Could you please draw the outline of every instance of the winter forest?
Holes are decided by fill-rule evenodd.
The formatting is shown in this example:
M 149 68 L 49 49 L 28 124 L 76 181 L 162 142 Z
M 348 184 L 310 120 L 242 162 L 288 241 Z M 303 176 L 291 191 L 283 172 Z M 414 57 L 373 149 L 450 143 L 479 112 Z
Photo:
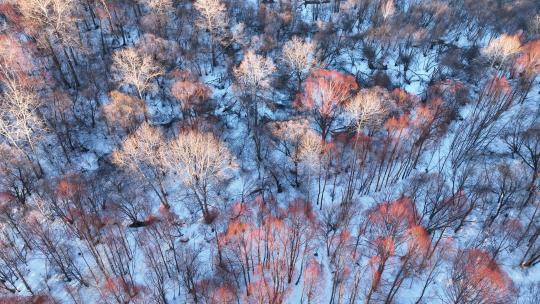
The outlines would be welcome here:
M 540 24 L 540 0 L 0 0 L 0 304 L 21 303 L 292 304 L 540 304 Z

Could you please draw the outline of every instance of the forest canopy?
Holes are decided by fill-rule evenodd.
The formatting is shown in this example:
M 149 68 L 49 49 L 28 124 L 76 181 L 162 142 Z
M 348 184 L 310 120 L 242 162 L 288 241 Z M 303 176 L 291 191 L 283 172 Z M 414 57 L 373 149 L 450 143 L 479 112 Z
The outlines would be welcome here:
M 540 1 L 527 0 L 0 0 L 0 303 L 86 303 L 305 304 L 394 304 L 540 304 L 540 36 Z

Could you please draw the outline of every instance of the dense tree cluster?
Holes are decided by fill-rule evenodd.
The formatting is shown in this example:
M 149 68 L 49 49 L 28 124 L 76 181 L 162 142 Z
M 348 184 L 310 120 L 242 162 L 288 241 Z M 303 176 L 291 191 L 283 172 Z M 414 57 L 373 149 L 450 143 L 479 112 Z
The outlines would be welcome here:
M 0 0 L 0 303 L 309 303 L 426 303 L 479 304 L 540 303 L 540 2 L 533 0 L 95 0 Z

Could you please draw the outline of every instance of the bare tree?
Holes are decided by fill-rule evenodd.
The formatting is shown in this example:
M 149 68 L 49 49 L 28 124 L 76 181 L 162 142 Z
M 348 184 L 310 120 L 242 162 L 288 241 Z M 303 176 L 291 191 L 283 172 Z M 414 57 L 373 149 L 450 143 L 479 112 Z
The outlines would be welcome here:
M 45 28 L 47 32 L 56 35 L 56 38 L 60 39 L 67 45 L 71 45 L 75 43 L 75 41 L 69 40 L 75 38 L 72 35 L 72 31 L 74 27 L 73 21 L 76 21 L 74 13 L 76 2 L 72 0 L 27 0 L 23 1 L 17 1 L 22 14 L 29 21 L 39 25 Z
M 204 111 L 212 92 L 210 87 L 201 82 L 190 73 L 185 73 L 182 71 L 175 71 L 174 81 L 171 86 L 171 93 L 175 98 L 181 102 L 180 106 L 182 113 L 182 117 L 190 123 L 191 123 L 194 118 Z
M 282 60 L 290 69 L 297 81 L 297 85 L 296 89 L 300 89 L 302 83 L 313 68 L 317 66 L 316 49 L 316 45 L 314 41 L 303 41 L 299 38 L 295 36 L 283 46 L 282 55 Z
M 163 15 L 168 13 L 172 11 L 173 9 L 173 1 L 171 0 L 138 0 L 142 3 L 145 4 L 155 13 L 159 15 Z
M 110 103 L 104 105 L 101 109 L 105 117 L 109 130 L 118 131 L 123 131 L 127 134 L 133 131 L 143 119 L 147 117 L 147 112 L 144 103 L 138 98 L 127 95 L 115 90 L 115 91 L 110 92 Z
M 60 58 L 56 53 L 54 47 L 55 43 L 59 43 L 72 75 L 76 87 L 80 85 L 76 70 L 74 64 L 75 57 L 71 48 L 80 46 L 78 30 L 75 26 L 77 21 L 76 8 L 77 2 L 73 0 L 34 0 L 22 1 L 18 0 L 17 3 L 31 33 L 37 37 L 39 42 L 47 48 L 51 54 L 54 62 L 63 77 Z
M 9 194 L 17 199 L 18 202 L 22 204 L 26 204 L 29 197 L 33 192 L 36 186 L 36 181 L 37 177 L 35 173 L 34 164 L 22 155 L 17 149 L 6 144 L 0 144 L 0 190 L 5 194 Z
M 199 22 L 196 24 L 204 31 L 209 32 L 211 52 L 212 66 L 216 66 L 216 45 L 218 41 L 220 32 L 228 25 L 228 21 L 227 10 L 224 4 L 221 0 L 196 0 L 194 4 L 195 8 L 200 13 Z
M 33 244 L 41 251 L 48 261 L 57 271 L 63 275 L 66 281 L 76 281 L 84 286 L 88 287 L 84 273 L 84 269 L 81 265 L 77 265 L 75 257 L 75 249 L 73 246 L 73 237 L 64 235 L 62 229 L 51 224 L 50 226 L 45 215 L 38 211 L 34 211 L 29 215 L 27 220 L 31 230 Z
M 44 129 L 44 123 L 39 115 L 37 110 L 40 105 L 40 100 L 37 94 L 28 83 L 22 82 L 14 78 L 5 78 L 3 91 L 0 97 L 0 133 L 10 144 L 24 153 L 30 159 L 32 158 L 25 148 L 29 147 L 31 154 L 36 155 L 36 141 Z M 38 161 L 38 166 L 41 168 Z
M 167 31 L 170 27 L 168 26 L 171 16 L 174 11 L 173 0 L 139 0 L 140 3 L 147 6 L 150 12 L 150 13 L 142 18 L 141 23 L 144 25 L 150 25 L 151 32 L 159 33 L 164 36 L 166 36 Z
M 540 124 L 537 119 L 527 123 L 526 115 L 524 113 L 516 117 L 519 122 L 508 126 L 508 131 L 502 136 L 508 147 L 509 152 L 513 155 L 517 155 L 521 162 L 531 169 L 529 173 L 529 183 L 527 191 L 528 195 L 522 204 L 529 205 L 534 198 L 537 191 L 537 181 L 540 176 Z
M 300 150 L 299 155 L 302 161 L 302 163 L 308 175 L 307 180 L 306 190 L 308 194 L 308 198 L 311 199 L 311 189 L 312 178 L 316 179 L 317 190 L 316 199 L 316 204 L 322 209 L 327 182 L 330 175 L 329 173 L 332 159 L 331 155 L 332 153 L 331 146 L 321 139 L 319 134 L 311 129 L 308 129 L 301 139 L 299 148 Z
M 367 130 L 367 134 L 371 135 L 373 129 L 381 125 L 387 116 L 388 107 L 384 102 L 390 97 L 387 91 L 377 87 L 363 90 L 361 90 L 345 107 L 346 116 L 351 120 L 357 134 L 353 139 L 352 150 L 353 154 L 350 161 L 350 170 L 348 170 L 348 178 L 347 187 L 345 192 L 344 199 L 349 201 L 353 199 L 356 186 L 356 181 L 362 161 L 362 147 L 359 141 L 366 139 L 362 135 L 363 131 Z
M 189 131 L 181 134 L 168 145 L 165 158 L 168 166 L 171 170 L 181 177 L 183 184 L 189 188 L 194 196 L 205 218 L 210 215 L 211 200 L 211 196 L 215 191 L 217 187 L 227 175 L 227 171 L 231 166 L 232 158 L 228 148 L 211 133 L 201 133 L 197 131 Z
M 354 77 L 337 71 L 320 69 L 313 72 L 310 76 L 304 83 L 304 92 L 298 95 L 294 102 L 294 106 L 300 110 L 309 113 L 313 121 L 317 126 L 323 141 L 328 139 L 331 132 L 334 131 L 336 121 L 345 104 L 353 96 L 353 92 L 358 89 L 358 85 Z
M 240 65 L 234 69 L 234 73 L 237 80 L 238 86 L 244 95 L 249 98 L 247 107 L 248 109 L 248 113 L 254 120 L 254 125 L 258 126 L 259 103 L 262 96 L 259 94 L 263 93 L 271 87 L 271 77 L 275 70 L 276 69 L 272 59 L 258 55 L 252 50 L 248 50 L 244 55 L 244 57 Z
M 138 97 L 142 100 L 144 100 L 144 93 L 153 87 L 152 80 L 158 76 L 163 74 L 163 69 L 148 55 L 139 54 L 136 49 L 130 48 L 117 51 L 113 54 L 113 64 L 112 69 L 121 81 L 123 83 L 135 87 Z
M 164 150 L 164 142 L 158 130 L 145 123 L 138 128 L 136 132 L 128 137 L 122 145 L 121 149 L 114 152 L 113 157 L 113 161 L 121 166 L 140 174 L 148 184 L 154 191 L 164 206 L 169 206 L 164 184 L 166 169 L 163 156 Z
M 275 122 L 270 125 L 272 134 L 275 138 L 276 149 L 288 158 L 292 163 L 292 168 L 286 166 L 287 171 L 293 173 L 293 181 L 290 182 L 296 187 L 299 187 L 301 183 L 300 174 L 300 165 L 302 161 L 302 157 L 301 144 L 305 135 L 310 132 L 307 120 L 303 119 L 291 120 L 280 122 Z
M 251 120 L 253 127 L 258 127 L 259 113 L 260 103 L 264 98 L 263 94 L 269 90 L 271 86 L 271 77 L 275 70 L 275 66 L 272 59 L 258 55 L 252 50 L 248 50 L 244 55 L 244 57 L 240 65 L 234 69 L 234 73 L 237 80 L 237 84 L 242 94 L 248 100 L 245 100 L 248 116 Z
M 510 57 L 517 54 L 520 51 L 521 45 L 520 37 L 518 35 L 514 35 L 502 34 L 502 35 L 490 41 L 488 45 L 482 50 L 484 55 L 489 59 L 491 67 L 496 63 L 503 66 Z
M 365 127 L 374 127 L 382 122 L 388 110 L 384 103 L 386 98 L 388 98 L 387 92 L 379 88 L 368 89 L 362 90 L 346 105 L 345 109 L 348 115 L 351 119 L 356 127 L 359 132 Z
M 513 287 L 513 282 L 498 264 L 488 253 L 478 249 L 462 249 L 458 251 L 454 258 L 453 265 L 449 272 L 450 283 L 445 291 L 445 303 L 467 303 L 476 304 L 499 303 L 511 303 L 515 297 L 515 290 Z
M 241 92 L 248 117 L 248 126 L 253 133 L 253 137 L 255 145 L 257 163 L 259 167 L 262 161 L 262 147 L 259 122 L 260 108 L 266 96 L 264 96 L 269 90 L 271 86 L 271 77 L 276 68 L 271 58 L 265 58 L 262 56 L 255 54 L 253 50 L 248 50 L 244 55 L 244 57 L 240 65 L 233 70 L 236 77 L 238 87 Z

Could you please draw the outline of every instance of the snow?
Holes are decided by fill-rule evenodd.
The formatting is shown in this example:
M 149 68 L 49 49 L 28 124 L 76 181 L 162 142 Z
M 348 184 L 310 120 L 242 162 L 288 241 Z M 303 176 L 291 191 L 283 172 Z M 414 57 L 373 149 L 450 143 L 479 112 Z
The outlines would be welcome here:
M 87 152 L 80 155 L 79 159 L 75 159 L 75 163 L 78 164 L 79 169 L 90 171 L 94 171 L 98 169 L 99 168 L 97 155 L 95 153 L 91 152 Z
M 230 172 L 227 186 L 220 195 L 227 207 L 236 202 L 253 199 L 253 191 L 262 181 L 258 180 L 257 163 L 246 155 L 253 154 L 252 135 L 246 135 L 248 131 L 244 118 L 234 113 L 242 113 L 242 107 L 236 97 L 238 93 L 227 78 L 228 72 L 222 64 L 212 69 L 203 66 L 202 81 L 212 87 L 213 99 L 218 103 L 213 113 L 224 121 L 222 138 L 236 157 L 236 165 Z M 189 199 L 175 177 L 168 176 L 166 182 L 172 203 L 173 211 L 189 224 L 182 228 L 183 240 L 192 246 L 205 245 L 212 237 L 211 228 L 203 223 L 199 215 L 193 213 L 182 203 Z M 74 171 L 88 172 L 100 170 L 100 160 L 109 156 L 118 145 L 115 139 L 107 137 L 102 124 L 78 138 L 85 150 L 72 159 Z M 68 301 L 69 297 L 64 289 L 65 281 L 57 274 L 47 278 L 47 274 L 50 267 L 43 256 L 36 254 L 31 256 L 26 266 L 27 278 L 34 290 L 49 290 L 61 299 Z M 408 77 L 412 80 L 401 88 L 421 99 L 425 97 L 428 83 L 436 71 L 433 66 L 429 67 L 430 54 L 425 55 L 419 52 L 409 67 Z M 369 195 L 354 194 L 358 215 L 353 224 L 358 225 L 366 211 L 380 202 L 395 199 L 402 193 L 409 180 L 400 179 L 377 192 L 369 190 Z M 449 155 L 451 140 L 461 135 L 460 122 L 456 120 L 449 128 L 450 132 L 443 138 L 436 151 L 431 151 L 413 173 L 436 172 L 439 168 L 441 161 Z M 540 282 L 540 266 L 524 269 L 518 266 L 520 254 L 509 253 L 502 259 L 502 265 L 517 287 Z M 178 110 L 157 96 L 150 95 L 146 100 L 153 125 L 165 125 L 179 115 Z M 323 244 L 319 245 L 315 259 L 323 266 L 324 281 L 318 290 L 319 303 L 330 302 L 332 281 L 332 267 Z M 477 238 L 481 230 L 480 214 L 472 213 L 468 222 L 458 235 L 449 234 L 448 238 L 454 238 L 457 245 L 466 247 Z M 345 62 L 345 70 L 360 79 L 371 77 L 375 71 L 370 69 L 366 58 L 349 58 L 343 51 L 337 61 Z M 497 131 L 504 126 L 511 123 L 519 111 L 537 106 L 538 99 L 536 94 L 540 89 L 537 85 L 526 103 L 513 105 L 495 125 Z M 388 67 L 387 73 L 394 84 L 403 83 L 402 63 L 396 63 L 398 56 L 397 50 L 390 50 L 381 63 Z M 423 280 L 416 280 L 414 284 L 406 281 L 395 303 L 414 303 L 421 291 Z M 345 192 L 344 185 L 338 185 L 335 190 L 329 185 L 324 192 L 324 208 L 331 210 L 339 207 L 341 194 Z M 145 259 L 141 251 L 137 251 L 132 264 L 135 269 L 135 281 L 142 285 L 146 279 Z M 435 287 L 447 284 L 447 271 L 441 271 L 424 297 L 425 302 L 436 301 L 439 292 Z M 302 190 L 285 184 L 283 193 L 274 193 L 282 207 L 302 194 Z M 262 105 L 260 109 L 260 115 L 271 120 L 287 119 L 287 113 L 274 110 L 270 105 Z M 292 287 L 286 303 L 301 303 L 303 280 L 298 285 Z M 215 254 L 211 246 L 207 246 L 201 256 L 206 271 L 213 271 L 211 262 Z M 83 300 L 97 302 L 99 297 L 93 289 L 80 287 Z M 166 296 L 170 302 L 185 301 L 186 295 L 179 296 L 172 287 Z M 137 43 L 139 30 L 130 26 L 128 45 Z M 487 145 L 490 151 L 504 152 L 502 141 L 494 141 Z M 287 104 L 289 96 L 281 92 L 272 92 L 272 99 Z M 271 165 L 279 167 L 289 160 L 274 153 Z M 130 228 L 125 228 L 132 246 L 136 247 L 135 240 L 138 232 Z M 471 115 L 471 105 L 466 105 L 460 109 L 460 116 L 466 119 Z M 301 13 L 305 20 L 310 20 L 313 6 L 305 6 Z M 472 42 L 463 37 L 455 44 L 461 48 L 470 47 Z M 305 186 L 309 194 L 318 193 L 317 183 Z M 83 266 L 83 258 L 91 259 L 87 252 L 77 259 L 77 263 Z M 159 204 L 153 201 L 151 213 L 158 214 Z M 488 40 L 487 35 L 477 43 L 484 46 Z M 100 104 L 108 103 L 106 95 L 101 95 Z M 17 285 L 18 290 L 26 290 L 21 281 Z M 449 177 L 452 173 L 447 163 L 445 170 Z M 250 0 L 254 7 L 259 1 Z M 368 261 L 362 260 L 359 264 L 366 265 Z M 46 171 L 55 172 L 46 166 Z M 353 259 L 346 264 L 353 265 Z M 62 225 L 57 221 L 52 225 Z M 330 17 L 321 15 L 321 19 Z M 338 193 L 332 198 L 332 192 Z M 69 286 L 76 286 L 73 281 Z

